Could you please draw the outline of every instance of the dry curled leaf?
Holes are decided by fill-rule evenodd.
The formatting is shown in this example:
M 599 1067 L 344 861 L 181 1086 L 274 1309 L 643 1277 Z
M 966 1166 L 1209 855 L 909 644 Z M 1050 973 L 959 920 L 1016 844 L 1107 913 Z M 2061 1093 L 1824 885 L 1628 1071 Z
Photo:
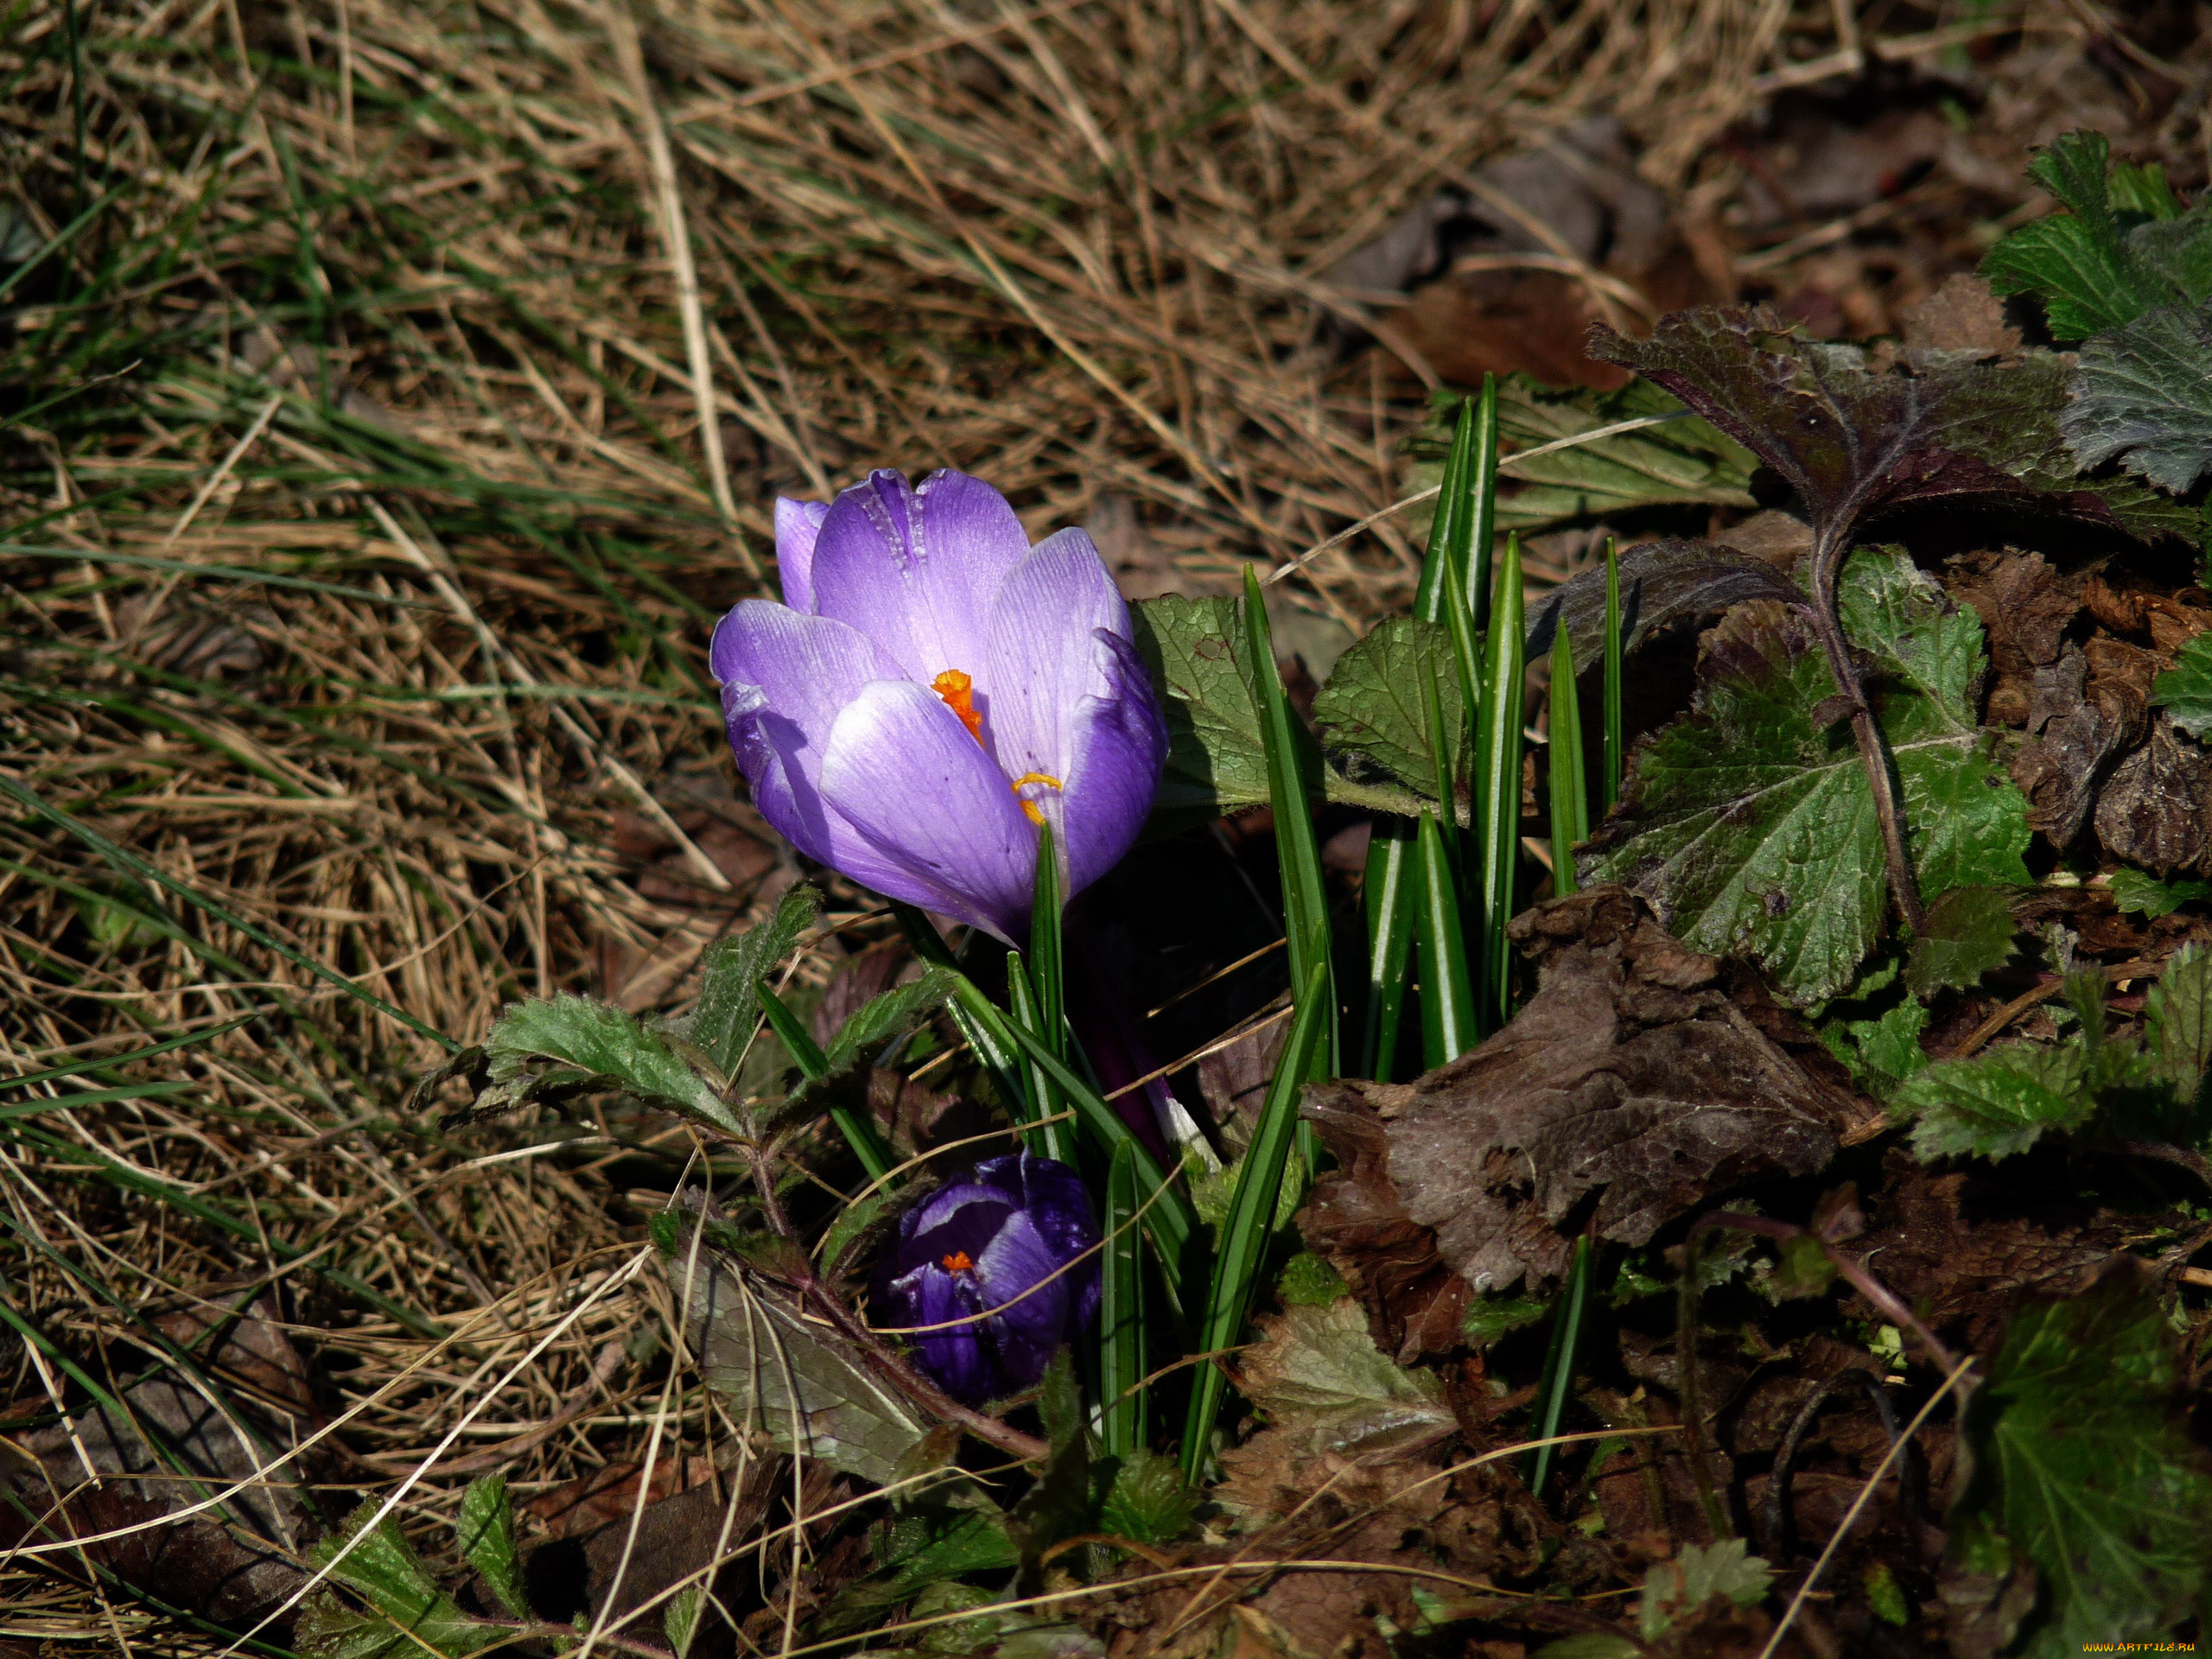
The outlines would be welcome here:
M 1384 1345 L 1402 1359 L 1455 1345 L 1452 1314 L 1469 1290 L 1490 1294 L 1556 1276 L 1566 1266 L 1571 1241 L 1560 1227 L 1588 1194 L 1598 1195 L 1591 1225 L 1605 1238 L 1640 1245 L 1669 1221 L 1747 1179 L 1816 1171 L 1843 1141 L 1872 1131 L 1880 1121 L 1758 989 L 1666 934 L 1639 899 L 1607 886 L 1542 905 L 1514 921 L 1512 934 L 1538 964 L 1539 989 L 1510 1025 L 1475 1051 L 1408 1086 L 1344 1081 L 1309 1090 L 1305 1110 L 1339 1161 L 1300 1217 L 1309 1244 L 1328 1256 L 1377 1319 Z

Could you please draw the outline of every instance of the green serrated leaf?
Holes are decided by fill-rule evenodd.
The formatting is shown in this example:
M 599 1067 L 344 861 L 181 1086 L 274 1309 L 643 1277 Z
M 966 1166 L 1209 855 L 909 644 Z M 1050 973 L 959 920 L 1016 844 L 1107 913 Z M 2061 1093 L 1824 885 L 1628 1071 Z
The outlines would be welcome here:
M 1198 1497 L 1187 1486 L 1177 1459 L 1141 1447 L 1119 1462 L 1098 1513 L 1101 1530 L 1141 1543 L 1158 1544 L 1170 1542 L 1187 1530 L 1193 1518 Z
M 1266 751 L 1234 601 L 1226 598 L 1191 599 L 1173 594 L 1139 601 L 1131 607 L 1133 639 L 1160 694 L 1169 734 L 1169 753 L 1153 812 L 1162 826 L 1200 821 L 1241 805 L 1257 804 L 1269 798 Z
M 493 1083 L 514 1084 L 533 1063 L 552 1061 L 736 1135 L 745 1128 L 710 1083 L 677 1052 L 668 1037 L 646 1027 L 635 1016 L 607 1003 L 564 995 L 512 1004 L 504 1010 L 484 1044 Z
M 1471 1346 L 1485 1347 L 1512 1332 L 1541 1320 L 1549 1313 L 1553 1302 L 1548 1299 L 1522 1296 L 1471 1295 L 1462 1329 Z M 1651 1281 L 1653 1289 L 1658 1288 L 1656 1281 Z
M 1452 1420 L 1434 1373 L 1398 1366 L 1377 1348 L 1368 1331 L 1366 1313 L 1357 1300 L 1347 1299 L 1325 1305 L 1295 1306 L 1259 1322 L 1264 1338 L 1244 1352 L 1239 1363 L 1243 1394 L 1278 1427 L 1306 1431 L 1315 1449 L 1343 1450 L 1390 1436 L 1447 1427 Z
M 2166 708 L 2174 724 L 2200 741 L 2212 734 L 2212 631 L 2191 637 L 2176 653 L 2174 667 L 2158 675 L 2152 684 L 2152 703 Z
M 663 1611 L 663 1630 L 677 1659 L 685 1659 L 696 1636 L 706 1604 L 706 1589 L 701 1583 L 686 1586 L 667 1602 Z
M 1441 752 L 1449 775 L 1456 780 L 1465 765 L 1466 715 L 1447 629 L 1404 616 L 1384 620 L 1344 653 L 1314 701 L 1313 713 L 1325 744 L 1333 751 L 1361 756 L 1429 802 L 1444 799 L 1434 757 Z M 1433 686 L 1440 731 L 1430 730 L 1424 688 Z
M 357 1508 L 337 1535 L 324 1540 L 308 1553 L 317 1567 L 328 1567 L 328 1580 L 353 1592 L 367 1604 L 367 1612 L 354 1611 L 334 1596 L 318 1593 L 304 1605 L 296 1639 L 306 1659 L 387 1659 L 387 1656 L 435 1654 L 458 1658 L 480 1652 L 497 1640 L 497 1629 L 467 1616 L 435 1583 L 414 1550 L 389 1517 L 372 1526 L 379 1507 L 372 1499 Z
M 1871 791 L 1847 724 L 1822 709 L 1837 689 L 1808 624 L 1770 601 L 1741 607 L 1707 637 L 1693 712 L 1661 733 L 1641 754 L 1630 798 L 1588 845 L 1581 872 L 1585 880 L 1618 880 L 1655 903 L 1675 935 L 1701 951 L 1758 954 L 1780 990 L 1803 1005 L 1841 995 L 1882 931 L 1886 877 Z M 1897 550 L 1862 550 L 1844 568 L 1839 604 L 1847 637 L 1878 664 L 1870 699 L 1894 759 L 1923 891 L 2026 884 L 2027 810 L 1975 718 L 1975 696 L 1984 664 L 1980 623 L 1969 611 L 1948 609 L 1940 588 Z
M 1878 1099 L 1886 1099 L 1901 1082 L 1923 1071 L 1929 1063 L 1919 1040 L 1929 1018 L 1928 1007 L 1910 995 L 1872 1020 L 1832 1020 L 1821 1025 L 1820 1033 L 1834 1054 L 1850 1070 L 1855 1081 Z
M 818 1635 L 830 1637 L 869 1624 L 887 1608 L 912 1599 L 929 1587 L 977 1573 L 1001 1573 L 1020 1564 L 1020 1553 L 1007 1529 L 1005 1516 L 993 1509 L 953 1508 L 931 1497 L 879 1524 L 872 1535 L 879 1570 L 870 1577 L 840 1592 L 817 1620 Z
M 1637 381 L 1611 392 L 1547 388 L 1527 375 L 1513 373 L 1498 383 L 1498 423 L 1506 453 L 1495 529 L 1526 531 L 1564 520 L 1676 503 L 1751 507 L 1749 481 L 1754 462 L 1742 447 L 1652 385 Z M 1414 489 L 1439 481 L 1459 395 L 1439 393 L 1432 421 L 1413 442 Z M 1518 462 L 1510 452 L 1529 450 L 1639 416 L 1675 415 L 1686 416 Z
M 2023 1152 L 2048 1133 L 2078 1129 L 2093 1117 L 2096 1105 L 2089 1090 L 2087 1058 L 2078 1044 L 2055 1047 L 2019 1042 L 1997 1046 L 1969 1058 L 1937 1062 L 1904 1083 L 1892 1098 L 1893 1110 L 1915 1116 L 1911 1138 L 1914 1152 L 1924 1162 L 1947 1156 L 1976 1154 L 1995 1160 Z
M 734 1074 L 753 1033 L 759 1009 L 757 987 L 819 918 L 820 894 L 813 886 L 802 884 L 787 890 L 770 918 L 742 933 L 716 941 L 702 954 L 701 992 L 693 1011 L 669 1027 L 702 1052 L 726 1076 Z
M 2062 136 L 2034 157 L 2029 174 L 2069 210 L 2014 230 L 1985 257 L 1981 271 L 1999 295 L 2032 293 L 2044 300 L 2052 335 L 2063 340 L 2081 340 L 2126 322 L 2173 297 L 2170 286 L 2135 255 L 2112 211 L 2107 182 L 2109 143 L 2101 133 L 2076 132 Z
M 915 981 L 876 995 L 853 1014 L 836 1033 L 825 1053 L 830 1076 L 835 1076 L 862 1060 L 895 1038 L 909 1031 L 951 997 L 959 981 L 956 971 L 931 967 Z
M 1738 1606 L 1754 1606 L 1765 1599 L 1773 1580 L 1773 1570 L 1763 1558 L 1750 1554 L 1747 1542 L 1738 1537 L 1710 1546 L 1685 1545 L 1675 1560 L 1655 1564 L 1647 1570 L 1639 1610 L 1639 1629 L 1648 1641 L 1662 1637 L 1678 1619 L 1700 1610 L 1716 1597 Z
M 1285 1306 L 1327 1306 L 1349 1294 L 1348 1284 L 1325 1258 L 1309 1251 L 1300 1251 L 1285 1263 L 1276 1283 L 1277 1300 Z
M 2113 870 L 2106 879 L 2118 910 L 2156 918 L 2171 913 L 2187 904 L 2212 899 L 2212 882 L 2193 879 L 2160 880 L 2144 872 L 2125 868 Z
M 2133 1264 L 2110 1273 L 2084 1296 L 2025 1310 L 2015 1319 L 1965 1414 L 1962 1438 L 1971 1452 L 1970 1471 L 1947 1520 L 1955 1560 L 1986 1572 L 2021 1560 L 2032 1567 L 2041 1589 L 2022 1659 L 2059 1659 L 2105 1645 L 2173 1634 L 2205 1592 L 2212 1566 L 2204 1541 L 2204 1515 L 2212 1509 L 2212 1473 L 2187 1427 L 2166 1317 L 2145 1274 Z
M 2163 305 L 2090 340 L 2082 347 L 2072 398 L 2059 418 L 2075 460 L 2087 471 L 2117 457 L 2124 467 L 2171 494 L 2185 493 L 2212 465 L 2212 306 Z
M 686 1312 L 690 1336 L 708 1386 L 724 1396 L 735 1420 L 758 1430 L 783 1452 L 811 1457 L 880 1486 L 893 1482 L 900 1462 L 925 1436 L 927 1429 L 905 1400 L 879 1382 L 848 1343 L 821 1320 L 806 1316 L 788 1286 L 733 1257 L 687 1237 L 665 1266 L 670 1281 Z
M 1906 983 L 1916 995 L 1925 996 L 1940 988 L 1973 986 L 2012 959 L 2018 927 L 2005 893 L 1991 887 L 1957 887 L 1941 895 L 1928 909 L 1924 925 L 1914 940 L 1905 971 Z
M 2145 1046 L 2158 1076 L 2185 1097 L 2194 1094 L 2212 1064 L 2212 950 L 2201 942 L 2192 942 L 2176 952 L 2145 999 Z
M 494 1473 L 473 1481 L 465 1491 L 457 1528 L 459 1545 L 465 1558 L 512 1616 L 524 1620 L 531 1616 L 515 1535 L 513 1516 L 505 1476 Z

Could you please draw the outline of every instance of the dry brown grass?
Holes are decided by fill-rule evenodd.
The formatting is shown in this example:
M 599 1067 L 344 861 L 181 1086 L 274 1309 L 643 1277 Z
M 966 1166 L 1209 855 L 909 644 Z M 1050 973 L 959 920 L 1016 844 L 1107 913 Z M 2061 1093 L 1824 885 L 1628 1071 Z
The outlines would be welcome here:
M 640 1456 L 658 1415 L 662 1460 L 710 1454 L 720 1437 L 690 1373 L 667 1366 L 667 1301 L 652 1272 L 563 1324 L 644 1247 L 626 1185 L 670 1189 L 694 1148 L 666 1124 L 519 1122 L 448 1139 L 400 1111 L 409 1084 L 516 996 L 575 988 L 675 1007 L 696 953 L 790 873 L 731 806 L 702 648 L 715 613 L 757 587 L 775 490 L 820 494 L 869 466 L 963 466 L 1010 493 L 1035 528 L 1084 519 L 1101 491 L 1125 496 L 1187 575 L 1287 556 L 1394 498 L 1419 392 L 1325 331 L 1313 274 L 1489 154 L 1593 111 L 1625 122 L 1655 184 L 1712 207 L 1730 187 L 1710 145 L 1761 96 L 1760 74 L 1837 49 L 1827 0 L 1411 0 L 1357 6 L 1305 0 L 854 0 L 842 3 L 145 0 L 16 10 L 1 35 L 6 245 L 35 245 L 96 204 L 77 239 L 11 294 L 16 424 L 5 435 L 7 627 L 0 703 L 13 796 L 0 819 L 0 1065 L 20 1075 L 245 1024 L 151 1059 L 10 1093 L 0 1104 L 160 1084 L 162 1090 L 0 1119 L 10 1322 L 120 1387 L 151 1363 L 153 1320 L 260 1287 L 321 1379 L 313 1415 L 347 1418 L 321 1476 L 363 1489 L 419 1473 L 397 1514 L 429 1537 L 473 1470 L 501 1461 L 522 1497 Z M 22 1560 L 5 1569 L 6 1637 L 64 1637 L 148 1653 L 213 1649 L 105 1592 L 58 1589 Z M 1389 522 L 1313 568 L 1299 602 L 1355 623 L 1399 601 L 1414 550 Z M 26 1342 L 3 1338 L 18 1424 L 69 1386 Z M 2050 54 L 2082 9 L 2049 9 Z M 486 1386 L 561 1328 L 495 1397 Z

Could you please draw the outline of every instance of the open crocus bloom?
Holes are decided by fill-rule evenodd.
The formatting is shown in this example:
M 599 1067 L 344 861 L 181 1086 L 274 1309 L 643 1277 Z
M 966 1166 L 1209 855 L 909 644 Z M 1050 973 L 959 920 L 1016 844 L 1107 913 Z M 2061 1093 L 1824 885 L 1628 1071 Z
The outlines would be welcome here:
M 1087 1192 L 1073 1169 L 1027 1151 L 982 1161 L 967 1179 L 940 1187 L 908 1210 L 900 1219 L 898 1240 L 878 1270 L 876 1324 L 905 1332 L 918 1365 L 951 1395 L 972 1406 L 1021 1391 L 1037 1384 L 1057 1348 L 1079 1336 L 1096 1315 L 1100 1266 L 1090 1251 L 1099 1243 Z
M 830 504 L 777 502 L 777 550 L 786 603 L 745 601 L 719 624 L 710 652 L 732 742 L 763 816 L 802 852 L 867 887 L 1020 943 L 1031 910 L 1039 825 L 1052 824 L 1068 897 L 1103 874 L 1132 845 L 1149 810 L 1166 750 L 1166 731 L 1149 679 L 1131 644 L 1128 608 L 1085 532 L 1065 529 L 1033 548 L 1005 498 L 980 480 L 948 469 L 911 486 L 900 474 L 880 470 Z

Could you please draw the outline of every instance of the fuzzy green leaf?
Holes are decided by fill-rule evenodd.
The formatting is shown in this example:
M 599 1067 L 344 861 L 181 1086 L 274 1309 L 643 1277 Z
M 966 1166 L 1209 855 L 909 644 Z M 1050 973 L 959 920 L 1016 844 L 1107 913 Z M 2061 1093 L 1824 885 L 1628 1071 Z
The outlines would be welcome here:
M 686 1586 L 667 1602 L 663 1610 L 663 1630 L 670 1646 L 679 1659 L 685 1659 L 696 1637 L 706 1605 L 706 1590 L 703 1584 L 696 1583 Z
M 2167 709 L 2175 725 L 2200 741 L 2212 734 L 2212 632 L 2198 633 L 2183 644 L 2176 655 L 2174 667 L 2159 674 L 2153 683 L 2152 702 Z
M 1362 756 L 1429 802 L 1443 799 L 1433 757 L 1440 751 L 1454 779 L 1465 765 L 1466 714 L 1448 631 L 1439 625 L 1406 617 L 1386 618 L 1344 653 L 1313 702 L 1313 715 L 1325 743 L 1333 750 Z M 1433 685 L 1441 732 L 1431 732 L 1425 709 L 1428 701 L 1423 688 Z
M 2113 210 L 2107 181 L 2109 142 L 2100 133 L 2077 132 L 2062 136 L 2034 158 L 2029 174 L 2069 210 L 2022 226 L 1997 244 L 1980 269 L 1999 295 L 2032 293 L 2044 300 L 2052 335 L 2072 341 L 2114 327 L 2174 297 L 2170 283 L 2137 256 Z
M 933 966 L 915 981 L 876 995 L 849 1016 L 836 1033 L 824 1055 L 827 1068 L 823 1080 L 840 1075 L 900 1035 L 906 1033 L 951 997 L 958 982 L 955 971 Z
M 2124 466 L 2170 493 L 2187 493 L 2212 464 L 2212 307 L 2162 306 L 2088 341 L 2082 349 L 2072 400 L 2059 416 L 2073 456 L 2083 469 L 2094 468 L 2117 456 Z
M 926 1430 L 906 1401 L 878 1381 L 859 1356 L 829 1325 L 804 1313 L 795 1295 L 779 1280 L 686 1236 L 665 1264 L 671 1283 L 685 1308 L 693 1346 L 702 1357 L 702 1374 L 708 1386 L 724 1396 L 734 1419 L 761 1433 L 781 1451 L 812 1457 L 878 1485 L 888 1484 Z
M 473 1481 L 464 1493 L 457 1531 L 461 1554 L 512 1615 L 518 1619 L 531 1617 L 516 1539 L 513 1516 L 505 1476 L 494 1473 Z
M 2184 1097 L 2193 1095 L 2212 1063 L 2212 952 L 2202 942 L 2193 942 L 2175 953 L 2146 996 L 2145 1012 L 2145 1045 L 2158 1075 Z
M 1585 880 L 1618 880 L 1655 903 L 1675 935 L 1701 951 L 1758 954 L 1779 988 L 1802 1004 L 1842 994 L 1881 932 L 1886 900 L 1883 856 L 1870 786 L 1847 724 L 1822 710 L 1837 689 L 1808 627 L 1798 614 L 1763 601 L 1740 607 L 1707 638 L 1694 709 L 1643 751 L 1629 801 L 1589 844 L 1581 871 Z M 1866 550 L 1843 571 L 1839 605 L 1848 637 L 1876 663 L 1871 700 L 1897 768 L 1914 862 L 1924 890 L 2025 884 L 2026 804 L 1998 760 L 1974 708 L 1983 662 L 1981 625 L 1970 612 L 1948 610 L 1941 590 L 1900 551 Z
M 550 1061 L 740 1135 L 745 1128 L 710 1083 L 676 1051 L 668 1037 L 646 1027 L 635 1016 L 605 1002 L 566 995 L 512 1004 L 503 1011 L 485 1043 L 491 1077 L 495 1084 L 514 1083 L 534 1063 Z
M 2056 1659 L 2112 1643 L 2172 1634 L 2205 1592 L 2212 1562 L 2204 1543 L 2204 1516 L 2212 1507 L 2212 1474 L 2186 1425 L 2166 1317 L 2153 1290 L 2135 1272 L 2113 1271 L 2083 1297 L 2028 1309 L 2016 1318 L 1965 1416 L 1964 1438 L 1972 1452 L 1971 1472 L 1948 1518 L 1954 1560 L 1969 1572 L 2002 1577 L 2031 1567 L 2041 1587 L 2022 1659 Z
M 1099 1512 L 1100 1529 L 1141 1543 L 1157 1544 L 1172 1541 L 1189 1528 L 1195 1512 L 1197 1496 L 1186 1484 L 1178 1460 L 1141 1447 L 1120 1462 Z
M 717 941 L 702 954 L 701 992 L 692 1014 L 671 1023 L 671 1030 L 701 1050 L 726 1075 L 734 1074 L 753 1033 L 759 1007 L 757 987 L 791 950 L 799 937 L 819 918 L 820 894 L 811 885 L 798 885 L 786 892 L 770 918 L 741 934 Z
M 1247 1397 L 1278 1427 L 1307 1430 L 1316 1448 L 1343 1449 L 1402 1434 L 1446 1430 L 1452 1420 L 1434 1374 L 1401 1367 L 1378 1349 L 1369 1332 L 1365 1311 L 1357 1300 L 1349 1298 L 1325 1305 L 1292 1306 L 1279 1316 L 1260 1320 L 1265 1339 L 1247 1351 L 1240 1361 L 1241 1384 Z
M 2192 879 L 2162 880 L 2140 871 L 2123 868 L 2112 872 L 2106 879 L 2117 908 L 2124 912 L 2139 914 L 2153 919 L 2173 912 L 2183 905 L 2212 899 L 2212 882 Z
M 1732 1539 L 1711 1546 L 1685 1545 L 1676 1558 L 1648 1568 L 1639 1608 L 1639 1629 L 1648 1641 L 1662 1637 L 1676 1621 L 1702 1609 L 1716 1597 L 1738 1606 L 1754 1606 L 1765 1599 L 1775 1573 L 1764 1559 L 1751 1554 L 1743 1539 Z
M 468 1617 L 439 1588 L 414 1550 L 389 1517 L 371 1526 L 378 1506 L 372 1500 L 355 1510 L 339 1535 L 315 1546 L 309 1556 L 317 1567 L 329 1566 L 328 1579 L 359 1595 L 370 1611 L 356 1611 L 327 1592 L 311 1597 L 302 1609 L 296 1639 L 305 1659 L 391 1659 L 393 1656 L 431 1653 L 454 1656 L 477 1654 L 496 1639 L 496 1630 Z
M 1968 1058 L 1937 1062 L 1904 1083 L 1892 1102 L 1900 1113 L 1916 1114 L 1911 1136 L 1914 1153 L 1925 1162 L 1946 1156 L 1975 1154 L 1998 1160 L 2025 1150 L 2048 1132 L 2075 1130 L 2088 1122 L 2094 1110 L 2083 1052 L 2076 1044 L 2054 1047 L 2021 1042 L 2000 1046 Z
M 1916 995 L 1925 996 L 1942 988 L 1973 986 L 2012 959 L 2018 927 L 2004 892 L 1988 887 L 1968 887 L 1947 891 L 1929 907 L 1923 927 L 1913 943 L 1905 974 L 1906 983 Z
M 1269 798 L 1266 751 L 1235 602 L 1228 598 L 1191 599 L 1172 594 L 1138 602 L 1131 607 L 1134 642 L 1154 678 L 1166 720 L 1171 746 L 1154 810 L 1155 820 L 1169 825 L 1192 823 Z
M 1919 1040 L 1929 1020 L 1928 1007 L 1916 998 L 1908 996 L 1872 1020 L 1838 1020 L 1821 1026 L 1820 1033 L 1834 1054 L 1845 1064 L 1861 1087 L 1878 1098 L 1887 1098 L 1901 1082 L 1923 1071 L 1929 1063 Z

